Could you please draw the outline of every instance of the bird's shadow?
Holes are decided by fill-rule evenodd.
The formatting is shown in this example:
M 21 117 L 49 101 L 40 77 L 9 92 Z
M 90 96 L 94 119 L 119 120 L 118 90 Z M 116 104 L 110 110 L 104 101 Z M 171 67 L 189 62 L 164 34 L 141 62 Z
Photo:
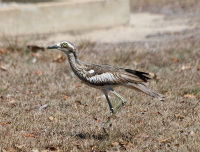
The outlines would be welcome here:
M 109 134 L 105 133 L 91 133 L 87 132 L 85 133 L 76 133 L 75 136 L 77 139 L 89 139 L 93 138 L 93 139 L 101 141 L 106 140 L 110 138 Z M 132 140 L 133 140 L 133 139 L 135 136 L 135 134 L 120 132 L 118 132 L 118 136 L 122 138 L 124 140 L 129 140 L 127 141 Z
M 85 132 L 87 133 L 78 133 L 74 136 L 77 138 L 82 139 L 91 139 L 92 138 L 96 140 L 101 140 L 99 141 L 107 139 L 109 136 L 107 134 L 103 134 L 97 133 L 99 134 L 93 133 Z

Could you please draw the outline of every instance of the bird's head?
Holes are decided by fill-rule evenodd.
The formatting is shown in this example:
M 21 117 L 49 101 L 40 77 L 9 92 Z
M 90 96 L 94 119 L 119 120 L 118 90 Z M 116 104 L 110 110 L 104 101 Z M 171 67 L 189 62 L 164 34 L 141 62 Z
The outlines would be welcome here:
M 63 41 L 55 45 L 47 47 L 47 49 L 57 49 L 62 51 L 67 54 L 72 53 L 74 53 L 76 50 L 75 46 L 71 43 L 67 41 Z

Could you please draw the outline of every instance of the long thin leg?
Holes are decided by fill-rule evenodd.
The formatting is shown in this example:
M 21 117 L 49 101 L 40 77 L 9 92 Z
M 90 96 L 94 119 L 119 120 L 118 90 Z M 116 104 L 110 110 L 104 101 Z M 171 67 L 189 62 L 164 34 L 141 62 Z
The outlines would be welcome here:
M 106 90 L 102 90 L 102 91 L 106 97 L 107 101 L 109 105 L 110 111 L 110 115 L 109 120 L 111 118 L 114 112 L 113 106 L 112 105 L 109 99 L 108 95 L 108 91 Z M 103 128 L 106 133 L 107 131 L 106 126 L 105 124 Z M 110 121 L 110 127 L 112 124 L 112 118 Z M 107 125 L 107 122 L 106 123 Z
M 112 116 L 110 116 L 108 120 L 105 124 L 105 126 L 110 122 L 111 122 L 113 117 L 122 107 L 124 105 L 127 103 L 126 99 L 121 96 L 112 89 L 109 89 L 109 91 L 113 93 L 115 95 L 122 100 L 122 103 L 119 103 L 116 107 L 116 111 L 115 109 L 113 114 L 112 112 Z M 105 129 L 104 130 L 105 132 Z
M 127 100 L 117 93 L 112 89 L 109 89 L 109 91 L 116 95 L 116 96 L 122 100 L 122 106 L 126 104 L 127 102 Z

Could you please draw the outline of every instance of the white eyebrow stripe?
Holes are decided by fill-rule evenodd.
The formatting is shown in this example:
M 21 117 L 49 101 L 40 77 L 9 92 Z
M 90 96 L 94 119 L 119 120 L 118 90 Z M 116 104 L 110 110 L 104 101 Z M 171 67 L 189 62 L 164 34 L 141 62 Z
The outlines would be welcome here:
M 68 46 L 69 46 L 74 49 L 74 46 L 67 42 Z

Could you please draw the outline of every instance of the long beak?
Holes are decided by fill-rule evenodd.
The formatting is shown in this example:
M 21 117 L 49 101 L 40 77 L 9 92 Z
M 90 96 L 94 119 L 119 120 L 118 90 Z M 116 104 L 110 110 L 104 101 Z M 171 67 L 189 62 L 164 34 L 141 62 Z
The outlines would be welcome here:
M 55 46 L 48 46 L 47 49 L 58 49 L 60 47 L 57 45 L 53 45 Z

